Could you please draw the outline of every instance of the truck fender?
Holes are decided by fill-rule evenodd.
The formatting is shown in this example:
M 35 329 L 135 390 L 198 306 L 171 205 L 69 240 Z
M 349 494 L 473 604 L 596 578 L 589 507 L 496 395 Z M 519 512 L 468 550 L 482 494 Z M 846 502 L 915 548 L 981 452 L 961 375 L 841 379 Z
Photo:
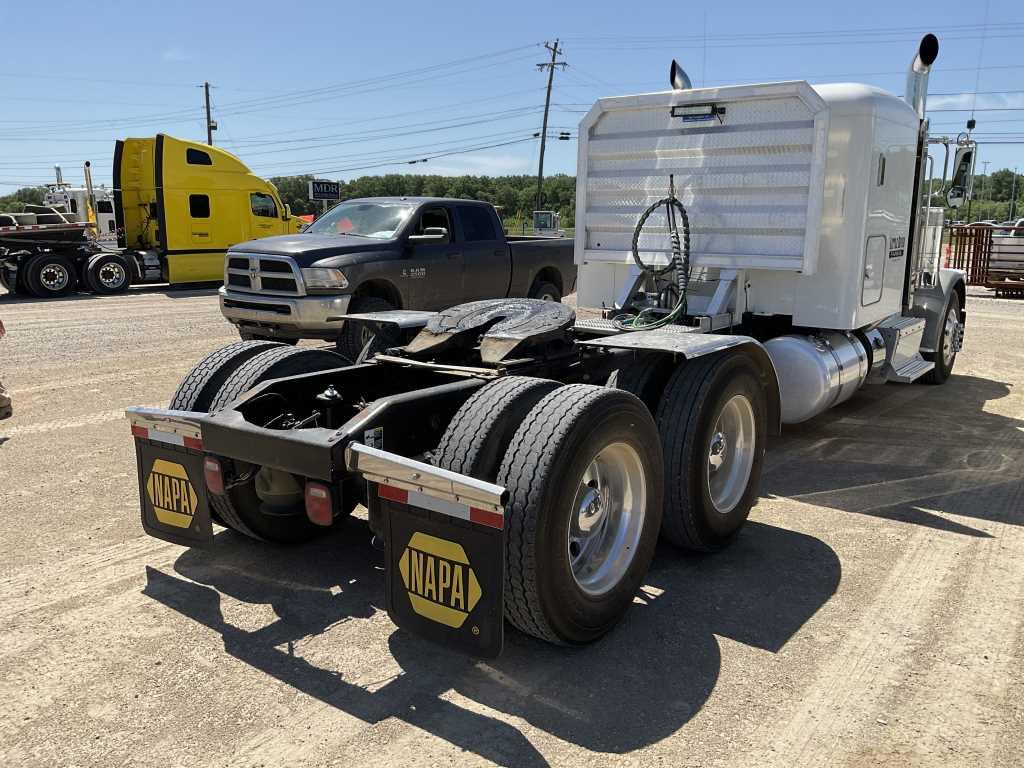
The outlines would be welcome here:
M 911 313 L 914 317 L 925 318 L 925 328 L 922 338 L 920 351 L 926 353 L 934 353 L 937 345 L 946 308 L 954 292 L 958 294 L 960 301 L 960 323 L 966 323 L 966 274 L 963 270 L 942 268 L 937 273 L 937 278 L 933 285 L 915 288 Z
M 714 354 L 721 354 L 728 350 L 735 350 L 744 354 L 749 358 L 758 374 L 765 396 L 767 407 L 767 422 L 769 434 L 774 436 L 781 433 L 781 404 L 778 377 L 773 363 L 767 351 L 761 343 L 752 337 L 741 335 L 704 333 L 681 333 L 667 329 L 637 331 L 578 341 L 583 346 L 662 352 L 689 360 Z

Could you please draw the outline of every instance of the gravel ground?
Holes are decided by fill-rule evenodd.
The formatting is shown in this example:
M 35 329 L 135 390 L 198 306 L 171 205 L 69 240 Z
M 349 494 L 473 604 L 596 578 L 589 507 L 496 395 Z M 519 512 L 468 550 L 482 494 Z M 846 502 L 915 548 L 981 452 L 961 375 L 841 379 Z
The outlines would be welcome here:
M 237 337 L 220 317 L 214 292 L 146 290 L 122 296 L 39 302 L 0 296 L 0 314 L 11 335 L 0 344 L 0 377 L 13 390 L 15 417 L 0 424 L 0 764 L 7 766 L 577 765 L 752 766 L 1017 766 L 1024 763 L 1024 533 L 1024 303 L 971 297 L 967 345 L 945 387 L 883 385 L 866 388 L 842 407 L 786 433 L 770 447 L 761 500 L 735 546 L 715 556 L 685 556 L 663 547 L 628 619 L 604 640 L 584 649 L 556 649 L 509 631 L 506 654 L 494 663 L 473 662 L 396 631 L 385 614 L 382 571 L 363 521 L 354 518 L 329 538 L 297 549 L 276 549 L 222 530 L 212 552 L 189 551 L 143 536 L 139 522 L 135 461 L 123 410 L 128 404 L 163 406 L 196 359 Z

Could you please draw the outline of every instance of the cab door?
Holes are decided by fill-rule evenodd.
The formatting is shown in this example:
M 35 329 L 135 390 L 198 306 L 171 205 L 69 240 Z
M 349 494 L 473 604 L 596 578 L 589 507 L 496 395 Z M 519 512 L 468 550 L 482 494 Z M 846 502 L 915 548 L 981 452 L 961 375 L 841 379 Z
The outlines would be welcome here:
M 421 211 L 409 234 L 424 234 L 427 228 L 444 228 L 448 236 L 442 241 L 410 242 L 400 266 L 401 290 L 409 299 L 406 309 L 429 310 L 441 310 L 455 305 L 464 301 L 462 294 L 463 244 L 457 241 L 450 209 L 442 205 L 425 208 Z
M 249 197 L 251 215 L 250 224 L 251 239 L 256 239 L 281 234 L 281 219 L 277 204 L 273 196 L 263 192 L 250 192 Z
M 509 247 L 506 241 L 498 219 L 493 210 L 481 205 L 456 205 L 464 256 L 462 276 L 462 301 L 502 298 L 508 295 L 512 267 Z

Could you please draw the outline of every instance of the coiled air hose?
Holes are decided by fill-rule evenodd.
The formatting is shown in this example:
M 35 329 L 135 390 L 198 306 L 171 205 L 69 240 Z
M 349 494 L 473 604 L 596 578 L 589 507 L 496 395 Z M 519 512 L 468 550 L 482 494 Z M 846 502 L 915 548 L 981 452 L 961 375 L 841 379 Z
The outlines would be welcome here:
M 667 294 L 673 287 L 677 293 L 676 304 L 669 313 L 652 319 L 655 308 L 647 308 L 634 315 L 621 314 L 612 319 L 616 328 L 625 331 L 651 330 L 671 324 L 687 312 L 687 291 L 690 278 L 690 232 L 687 211 L 674 192 L 674 179 L 670 176 L 670 190 L 668 196 L 650 205 L 641 215 L 636 225 L 632 242 L 632 253 L 634 261 L 642 272 L 656 278 L 675 270 L 675 285 L 665 289 L 659 296 Z M 659 268 L 644 263 L 639 254 L 639 240 L 647 219 L 663 205 L 665 208 L 671 242 L 672 258 L 665 267 Z M 682 242 L 681 244 L 676 213 L 682 223 Z

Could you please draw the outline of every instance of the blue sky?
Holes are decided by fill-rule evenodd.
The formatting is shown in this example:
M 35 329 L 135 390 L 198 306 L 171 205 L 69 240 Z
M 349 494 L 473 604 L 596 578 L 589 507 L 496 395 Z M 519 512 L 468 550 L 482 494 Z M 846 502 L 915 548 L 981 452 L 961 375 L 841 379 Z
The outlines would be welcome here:
M 63 165 L 67 178 L 79 180 L 84 159 L 93 161 L 96 181 L 109 183 L 114 139 L 163 132 L 187 138 L 204 137 L 201 82 L 212 82 L 217 144 L 232 150 L 261 175 L 313 172 L 330 179 L 391 172 L 535 173 L 545 75 L 534 66 L 548 56 L 541 44 L 560 36 L 568 69 L 556 73 L 550 129 L 574 131 L 580 118 L 597 96 L 665 89 L 670 58 L 678 57 L 696 86 L 792 79 L 868 82 L 901 94 L 907 65 L 922 32 L 936 31 L 942 46 L 930 90 L 932 109 L 976 109 L 981 139 L 1024 142 L 1024 14 L 1017 3 L 990 0 L 970 9 L 952 0 L 772 3 L 732 0 L 701 4 L 668 2 L 425 3 L 395 0 L 385 3 L 102 2 L 85 4 L 7 4 L 0 56 L 0 194 L 24 184 L 50 181 L 54 162 Z M 1024 165 L 1024 144 L 983 145 L 979 157 L 993 169 Z M 547 172 L 575 172 L 575 141 L 548 143 Z M 933 131 L 957 132 L 970 112 L 932 112 Z M 404 161 L 426 157 L 426 164 L 407 165 Z

